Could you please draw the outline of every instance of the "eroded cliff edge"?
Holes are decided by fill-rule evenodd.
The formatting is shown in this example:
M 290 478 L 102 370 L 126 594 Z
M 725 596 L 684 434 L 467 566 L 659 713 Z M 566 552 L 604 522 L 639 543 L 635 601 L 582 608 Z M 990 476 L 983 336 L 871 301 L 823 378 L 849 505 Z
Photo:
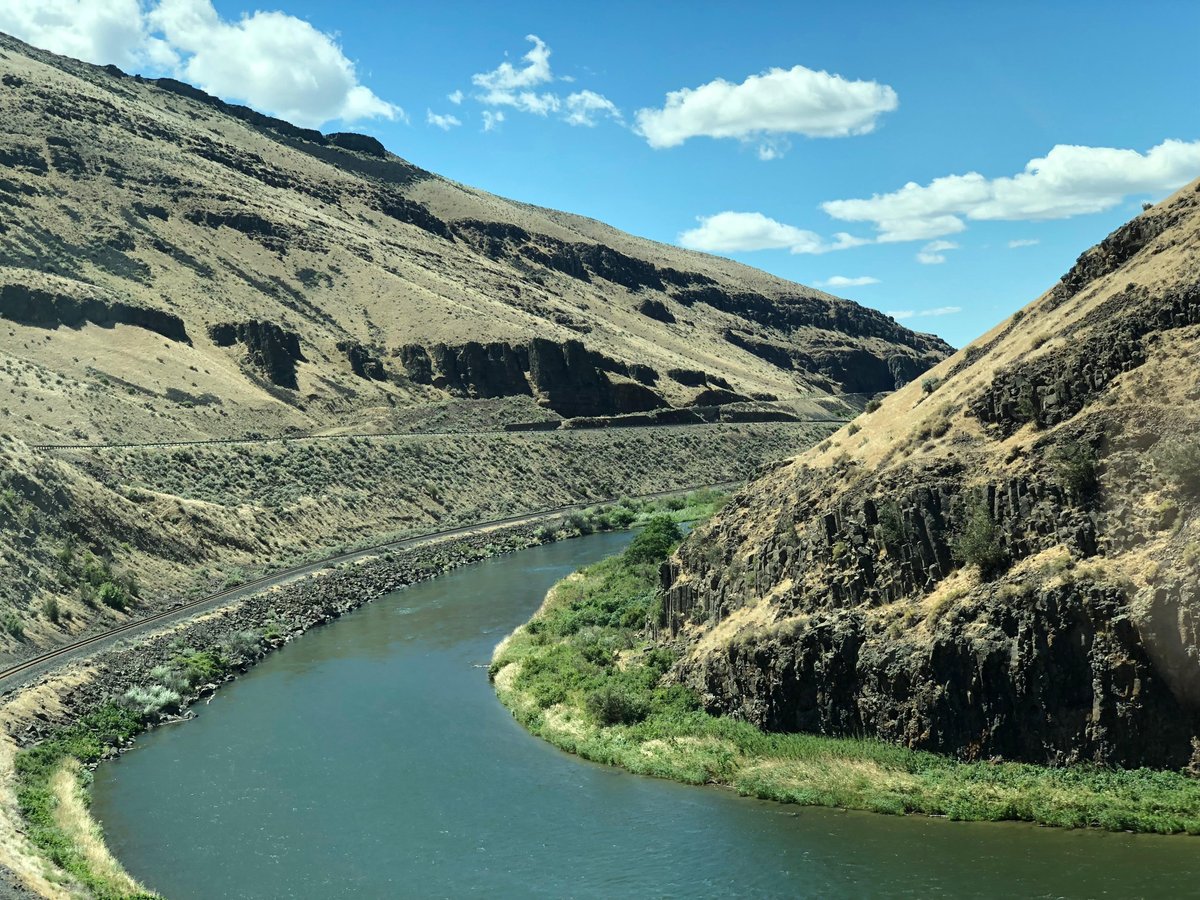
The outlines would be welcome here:
M 1200 390 L 1194 363 L 1200 347 L 1200 193 L 1193 183 L 1086 252 L 1060 283 L 1024 310 L 808 453 L 764 475 L 740 493 L 718 519 L 689 539 L 663 572 L 667 592 L 660 637 L 683 643 L 686 653 L 671 676 L 699 690 L 709 711 L 738 716 L 768 730 L 871 736 L 971 759 L 997 757 L 1056 764 L 1078 761 L 1177 768 L 1195 764 L 1200 721 L 1200 605 L 1197 601 Z

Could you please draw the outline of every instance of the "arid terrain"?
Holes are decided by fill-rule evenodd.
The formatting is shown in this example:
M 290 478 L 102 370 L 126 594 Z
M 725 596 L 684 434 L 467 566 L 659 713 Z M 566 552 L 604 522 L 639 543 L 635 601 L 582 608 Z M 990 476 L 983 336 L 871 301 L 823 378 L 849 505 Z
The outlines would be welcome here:
M 594 221 L 498 198 L 420 170 L 360 134 L 323 135 L 222 102 L 169 78 L 152 81 L 59 57 L 0 35 L 0 104 L 6 123 L 0 168 L 0 654 L 17 657 L 269 568 L 407 534 L 581 501 L 736 479 L 811 445 L 873 397 L 917 377 L 950 352 L 941 340 L 907 330 L 882 314 L 728 261 L 634 238 Z M 171 447 L 173 441 L 227 442 Z
M 1060 282 L 1023 310 L 806 453 L 747 486 L 712 523 L 690 538 L 670 565 L 663 637 L 685 648 L 673 676 L 699 690 L 709 711 L 731 714 L 769 730 L 871 736 L 970 759 L 1004 758 L 1056 764 L 1079 762 L 1178 768 L 1196 764 L 1200 717 L 1200 684 L 1197 680 L 1198 470 L 1196 358 L 1200 348 L 1200 183 L 1193 183 L 1131 221 L 1082 256 Z

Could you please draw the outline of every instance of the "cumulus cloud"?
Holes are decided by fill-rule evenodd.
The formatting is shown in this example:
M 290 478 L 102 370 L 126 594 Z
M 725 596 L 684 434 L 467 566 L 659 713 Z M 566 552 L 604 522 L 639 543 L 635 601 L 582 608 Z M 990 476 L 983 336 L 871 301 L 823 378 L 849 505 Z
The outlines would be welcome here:
M 816 254 L 852 247 L 865 242 L 844 233 L 835 234 L 833 242 L 828 242 L 817 233 L 781 223 L 758 212 L 740 212 L 726 211 L 710 216 L 697 217 L 701 225 L 678 235 L 680 246 L 712 253 L 724 253 L 776 249 L 786 249 L 795 254 Z
M 837 288 L 866 286 L 880 283 L 880 279 L 870 276 L 848 277 L 847 276 L 835 275 L 822 282 L 818 282 L 818 286 Z
M 956 306 L 946 306 L 923 310 L 905 310 L 891 311 L 884 313 L 897 320 L 908 319 L 918 317 L 935 317 L 956 314 L 961 312 L 963 308 Z
M 483 122 L 483 126 L 482 131 L 489 132 L 496 130 L 501 123 L 505 120 L 505 115 L 503 111 L 498 111 L 484 110 L 482 114 Z
M 235 22 L 223 20 L 208 0 L 164 0 L 144 6 L 140 0 L 5 0 L 0 6 L 0 28 L 36 45 L 96 63 L 112 63 L 129 68 L 170 73 L 222 98 L 240 101 L 301 125 L 315 127 L 328 121 L 403 116 L 401 109 L 383 100 L 359 82 L 354 66 L 331 37 L 298 18 L 279 12 L 255 12 Z
M 567 113 L 565 120 L 570 125 L 591 127 L 595 125 L 597 116 L 607 116 L 617 120 L 621 120 L 621 114 L 618 108 L 609 99 L 598 93 L 588 90 L 584 90 L 568 95 L 565 102 Z
M 1007 246 L 1009 249 L 1013 249 L 1037 245 L 1040 243 L 1039 239 L 1015 239 L 1007 242 Z
M 140 0 L 5 0 L 0 5 L 0 29 L 40 48 L 97 64 L 113 64 L 130 70 L 149 64 L 163 70 L 172 67 L 177 61 L 175 54 L 163 41 L 149 35 Z
M 221 19 L 209 0 L 163 0 L 149 12 L 148 21 L 184 56 L 179 71 L 183 78 L 218 96 L 238 99 L 301 125 L 315 127 L 334 119 L 349 121 L 374 117 L 394 118 L 403 112 L 359 83 L 354 66 L 331 37 L 301 19 L 279 12 L 254 12 L 233 23 Z
M 447 99 L 452 103 L 456 105 L 460 105 L 464 98 L 464 94 L 462 90 L 456 90 L 447 96 Z
M 526 65 L 518 67 L 506 61 L 490 72 L 478 73 L 472 76 L 472 83 L 483 90 L 478 99 L 485 104 L 509 106 L 543 116 L 560 108 L 561 102 L 555 93 L 539 92 L 530 89 L 554 80 L 550 64 L 551 49 L 538 36 L 531 34 L 525 38 L 535 45 L 521 58 Z
M 427 108 L 427 113 L 426 120 L 428 124 L 439 128 L 444 131 L 448 131 L 452 128 L 460 126 L 462 123 L 457 117 L 447 114 L 436 114 Z
M 582 90 L 563 96 L 555 91 L 540 89 L 553 82 L 574 82 L 572 77 L 555 75 L 550 64 L 551 48 L 536 35 L 530 34 L 525 39 L 534 45 L 522 58 L 522 64 L 516 65 L 506 61 L 493 70 L 472 75 L 472 83 L 481 90 L 474 98 L 486 106 L 507 107 L 544 117 L 554 114 L 572 126 L 595 126 L 599 118 L 606 117 L 620 121 L 621 113 L 614 103 L 596 91 Z M 504 120 L 500 118 L 485 119 L 485 130 L 492 130 L 494 123 Z M 458 92 L 449 99 L 457 103 L 462 101 L 462 92 Z
M 759 158 L 770 159 L 780 155 L 782 145 L 769 143 L 772 135 L 798 134 L 810 137 L 841 137 L 871 132 L 881 114 L 898 108 L 898 96 L 892 87 L 872 81 L 851 81 L 838 75 L 797 65 L 790 69 L 774 68 L 735 84 L 720 78 L 696 88 L 684 88 L 668 93 L 662 108 L 645 108 L 636 112 L 637 131 L 655 149 L 675 147 L 694 137 L 732 138 L 747 141 L 769 140 L 760 146 Z
M 519 69 L 506 61 L 490 72 L 474 74 L 471 82 L 487 91 L 509 91 L 528 88 L 553 81 L 550 63 L 551 49 L 537 36 L 529 33 L 525 39 L 535 45 L 522 58 L 527 64 Z
M 944 240 L 936 240 L 927 244 L 916 254 L 916 258 L 919 263 L 928 265 L 941 264 L 947 261 L 944 252 L 960 248 L 957 243 Z
M 896 191 L 863 199 L 832 200 L 821 205 L 828 214 L 843 221 L 870 222 L 878 229 L 880 241 L 926 240 L 963 231 L 967 220 L 1034 220 L 1057 219 L 1109 209 L 1131 195 L 1162 195 L 1183 186 L 1200 172 L 1200 141 L 1167 140 L 1143 153 L 1127 149 L 1065 145 L 1056 145 L 1043 157 L 1031 160 L 1017 175 L 989 179 L 976 172 L 933 179 L 926 186 L 911 182 Z

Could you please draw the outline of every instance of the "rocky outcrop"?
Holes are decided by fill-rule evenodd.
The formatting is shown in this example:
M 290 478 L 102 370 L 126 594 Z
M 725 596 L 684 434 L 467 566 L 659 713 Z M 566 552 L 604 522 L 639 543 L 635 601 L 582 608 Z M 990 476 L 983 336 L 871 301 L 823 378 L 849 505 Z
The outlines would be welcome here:
M 122 324 L 145 329 L 177 342 L 191 344 L 185 325 L 179 317 L 163 311 L 95 297 L 79 297 L 53 291 L 14 284 L 0 286 L 0 317 L 24 324 L 53 329 L 63 326 L 77 329 L 88 323 L 106 327 Z
M 724 654 L 711 656 L 685 677 L 706 699 L 710 711 L 734 715 L 767 730 L 874 736 L 909 746 L 975 759 L 997 757 L 1061 764 L 1082 762 L 1181 769 L 1192 756 L 1191 740 L 1200 724 L 1194 709 L 1183 708 L 1149 656 L 1132 621 L 1127 597 L 1110 586 L 1081 583 L 1041 591 L 1017 605 L 993 595 L 968 615 L 953 615 L 938 623 L 928 641 L 885 637 L 861 610 L 823 610 L 778 630 L 731 644 Z
M 337 132 L 324 135 L 325 141 L 330 144 L 351 151 L 379 158 L 386 158 L 388 152 L 382 143 L 374 137 L 362 134 L 350 132 Z
M 297 389 L 296 363 L 305 360 L 300 348 L 299 335 L 283 329 L 274 323 L 253 320 L 248 322 L 219 324 L 208 327 L 209 338 L 218 346 L 227 347 L 239 342 L 245 346 L 249 364 L 260 372 L 273 384 L 293 390 Z
M 1080 336 L 1069 335 L 1062 349 L 1049 350 L 1019 365 L 997 372 L 989 389 L 971 402 L 971 410 L 981 421 L 994 425 L 1001 434 L 1010 435 L 1029 421 L 1043 428 L 1069 420 L 1100 394 L 1118 376 L 1143 364 L 1147 357 L 1145 338 L 1150 334 L 1200 324 L 1200 282 L 1157 296 L 1136 288 L 1124 290 L 1077 326 Z
M 385 215 L 398 221 L 418 227 L 432 234 L 453 241 L 454 235 L 447 224 L 429 211 L 424 205 L 408 199 L 394 190 L 381 190 L 374 200 L 374 207 Z
M 662 301 L 651 298 L 647 298 L 640 303 L 637 308 L 638 312 L 654 320 L 669 324 L 675 324 L 676 318 Z
M 765 729 L 873 737 L 970 759 L 1007 758 L 1047 764 L 1083 762 L 1122 766 L 1193 767 L 1200 742 L 1200 554 L 1197 385 L 1190 373 L 1200 329 L 1200 294 L 1194 262 L 1200 216 L 1193 186 L 1088 252 L 1055 289 L 940 373 L 944 378 L 891 395 L 808 455 L 768 471 L 731 501 L 714 522 L 693 534 L 664 568 L 659 639 L 676 642 L 683 655 L 670 676 L 695 688 L 710 711 L 744 718 Z M 799 369 L 824 371 L 833 379 L 899 380 L 916 374 L 904 352 L 897 361 L 838 346 L 793 359 Z M 730 330 L 732 342 L 752 343 L 754 337 Z
M 689 273 L 666 267 L 660 267 L 601 244 L 563 241 L 545 234 L 534 234 L 514 224 L 465 219 L 453 223 L 454 232 L 492 259 L 521 259 L 584 281 L 600 278 L 634 291 L 648 290 L 665 291 L 668 286 L 685 287 L 716 284 L 713 279 L 700 273 Z
M 284 250 L 291 232 L 285 227 L 254 213 L 243 210 L 231 211 L 195 210 L 185 214 L 185 218 L 192 223 L 214 229 L 228 227 L 245 235 L 272 249 Z
M 506 342 L 481 343 L 469 342 L 459 345 L 437 344 L 427 348 L 419 345 L 406 345 L 397 352 L 408 377 L 416 383 L 430 385 L 458 396 L 477 398 L 535 395 L 539 403 L 564 417 L 609 416 L 659 409 L 669 404 L 648 385 L 658 378 L 652 368 L 636 364 L 632 366 L 587 349 L 580 341 L 570 340 L 563 343 L 537 337 L 527 345 L 514 346 Z
M 668 405 L 661 396 L 648 387 L 633 381 L 614 382 L 601 368 L 605 361 L 586 349 L 580 342 L 572 340 L 562 344 L 536 337 L 529 345 L 529 363 L 530 383 L 539 402 L 565 417 L 614 415 L 658 409 Z
M 385 381 L 389 377 L 382 361 L 367 348 L 357 342 L 349 341 L 342 341 L 337 345 L 339 350 L 345 353 L 355 375 L 368 380 Z
M 812 373 L 824 377 L 842 392 L 867 394 L 890 392 L 911 382 L 940 360 L 940 356 L 931 352 L 908 353 L 894 352 L 882 353 L 874 348 L 856 346 L 841 339 L 833 345 L 827 344 L 806 352 L 794 346 L 785 346 L 729 329 L 723 334 L 726 341 L 747 351 L 782 369 Z
M 523 348 L 515 348 L 504 342 L 481 343 L 472 341 L 461 345 L 435 344 L 429 352 L 432 364 L 432 385 L 457 395 L 481 398 L 528 395 L 531 390 L 524 371 L 529 368 L 528 355 Z

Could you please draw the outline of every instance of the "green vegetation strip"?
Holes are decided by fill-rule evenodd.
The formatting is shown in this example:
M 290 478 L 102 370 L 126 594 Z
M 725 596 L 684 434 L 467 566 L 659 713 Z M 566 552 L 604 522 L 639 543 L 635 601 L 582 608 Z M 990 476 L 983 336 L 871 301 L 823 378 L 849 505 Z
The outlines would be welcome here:
M 752 797 L 793 803 L 898 814 L 915 813 L 978 821 L 1019 820 L 1047 825 L 1147 832 L 1200 834 L 1200 781 L 1175 772 L 1078 766 L 1053 768 L 1017 763 L 966 762 L 873 740 L 765 733 L 744 722 L 705 713 L 692 690 L 663 678 L 677 659 L 676 652 L 649 641 L 647 629 L 660 613 L 659 566 L 681 537 L 673 521 L 664 517 L 654 518 L 624 553 L 579 571 L 556 585 L 535 617 L 498 647 L 489 671 L 500 698 L 526 728 L 564 750 L 636 773 L 696 784 L 720 783 Z

